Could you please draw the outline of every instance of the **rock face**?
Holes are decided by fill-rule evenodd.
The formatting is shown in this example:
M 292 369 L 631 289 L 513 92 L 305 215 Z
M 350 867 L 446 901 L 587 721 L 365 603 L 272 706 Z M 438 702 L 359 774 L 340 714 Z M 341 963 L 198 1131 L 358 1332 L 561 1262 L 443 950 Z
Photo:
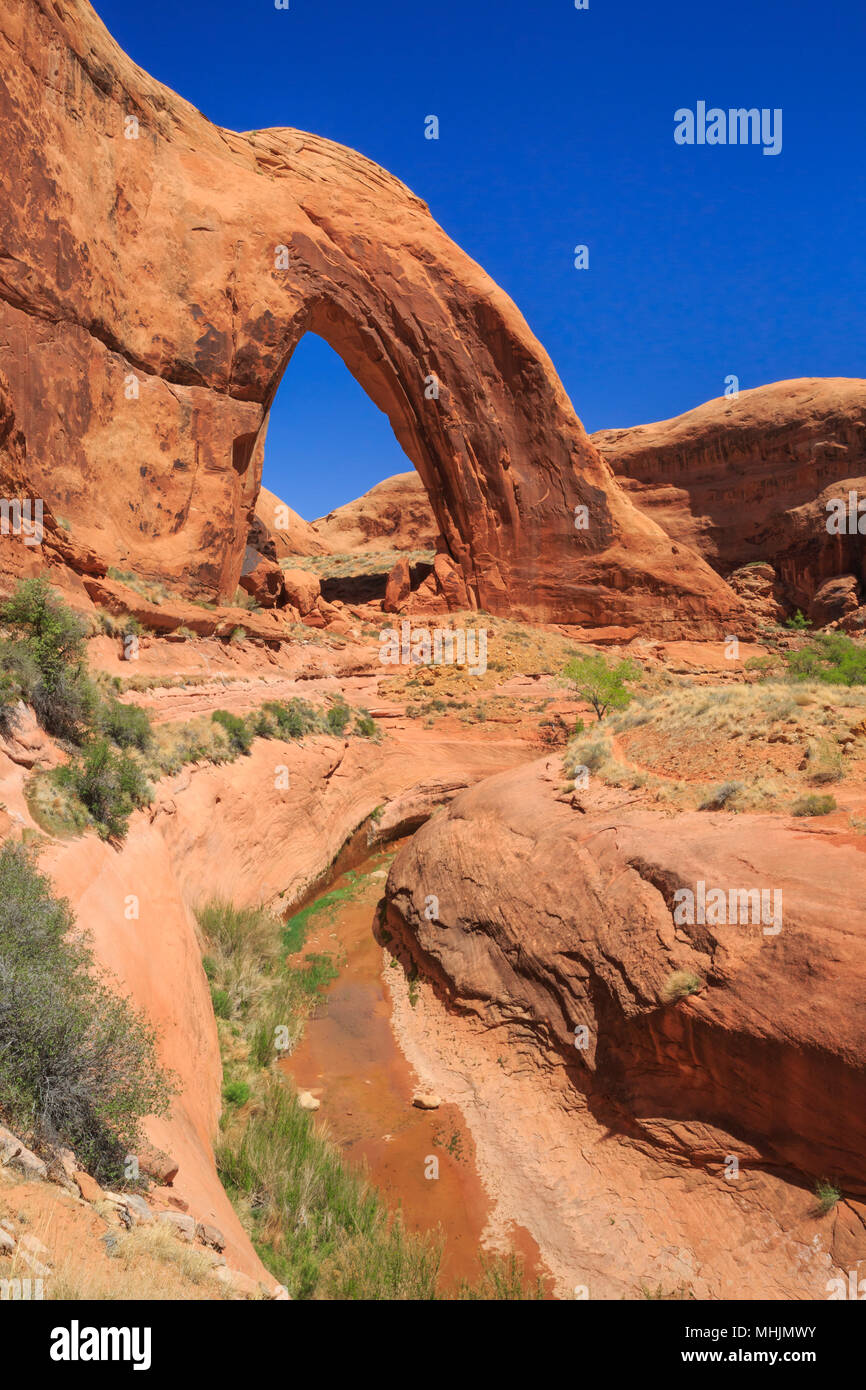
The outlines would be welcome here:
M 254 520 L 250 533 L 249 541 L 260 553 L 265 554 L 268 543 L 274 548 L 272 558 L 279 559 L 288 556 L 310 556 L 330 553 L 330 548 L 314 527 L 267 489 L 262 486 L 256 499 Z
M 358 552 L 389 549 L 406 550 L 435 548 L 439 529 L 423 484 L 417 472 L 411 471 L 385 479 L 359 498 L 335 510 L 313 523 L 316 533 L 335 552 Z
M 5 181 L 17 194 L 0 208 L 0 318 L 11 409 L 25 443 L 29 486 L 69 522 L 76 539 L 106 561 L 211 597 L 234 594 L 255 509 L 269 407 L 299 338 L 310 329 L 326 339 L 388 419 L 428 492 L 440 532 L 478 604 L 491 611 L 593 624 L 638 622 L 658 635 L 723 633 L 742 609 L 711 569 L 635 510 L 586 436 L 546 354 L 507 295 L 436 225 L 424 203 L 385 171 L 353 151 L 299 131 L 279 129 L 238 134 L 217 127 L 124 56 L 86 1 L 7 0 L 0 18 L 0 115 L 5 133 Z
M 847 574 L 866 580 L 866 556 L 861 535 L 828 533 L 828 499 L 846 498 L 852 489 L 866 500 L 866 381 L 859 379 L 806 379 L 785 381 L 713 400 L 674 419 L 628 429 L 601 431 L 591 437 L 634 502 L 678 544 L 696 550 L 723 575 L 752 561 L 773 564 L 791 602 L 807 610 L 823 581 Z
M 512 1026 L 537 1055 L 564 1066 L 578 1093 L 613 1134 L 635 1136 L 696 1162 L 721 1161 L 732 1152 L 745 1164 L 782 1165 L 815 1179 L 832 1172 L 847 1192 L 866 1193 L 866 1119 L 861 1102 L 866 1051 L 864 916 L 866 853 L 843 834 L 766 816 L 679 814 L 673 835 L 669 816 L 607 789 L 581 791 L 579 806 L 563 793 L 559 758 L 500 774 L 459 795 L 447 810 L 426 824 L 394 860 L 387 886 L 391 920 L 421 967 L 457 1009 L 479 1015 L 485 1027 Z M 770 890 L 763 922 L 752 923 L 738 906 L 732 925 L 701 922 L 699 883 L 710 888 Z M 694 894 L 693 923 L 679 897 L 681 888 Z

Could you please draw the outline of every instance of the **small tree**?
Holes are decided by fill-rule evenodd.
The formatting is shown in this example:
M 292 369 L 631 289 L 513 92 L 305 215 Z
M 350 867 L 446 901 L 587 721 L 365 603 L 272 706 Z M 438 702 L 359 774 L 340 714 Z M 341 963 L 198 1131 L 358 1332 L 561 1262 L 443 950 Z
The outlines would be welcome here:
M 564 678 L 573 684 L 578 695 L 592 705 L 600 721 L 609 709 L 625 709 L 633 695 L 626 687 L 625 682 L 637 680 L 641 674 L 640 668 L 632 661 L 624 659 L 611 666 L 602 654 L 572 658 L 563 671 Z

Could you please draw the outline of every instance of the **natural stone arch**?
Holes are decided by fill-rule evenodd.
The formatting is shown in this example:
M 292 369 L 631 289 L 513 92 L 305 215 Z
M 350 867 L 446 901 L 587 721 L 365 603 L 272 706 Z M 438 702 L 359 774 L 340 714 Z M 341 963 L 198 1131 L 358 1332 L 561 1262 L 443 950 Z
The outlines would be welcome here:
M 211 597 L 234 594 L 259 481 L 262 427 L 279 377 L 301 333 L 314 324 L 389 418 L 426 485 L 443 534 L 479 605 L 494 612 L 581 623 L 640 623 L 646 631 L 720 633 L 741 615 L 731 592 L 701 559 L 680 549 L 633 507 L 588 439 L 546 354 L 507 295 L 436 224 L 424 203 L 387 172 L 351 150 L 291 129 L 238 134 L 214 127 L 195 109 L 129 62 L 84 0 L 44 7 L 38 0 L 7 0 L 0 23 L 5 88 L 0 113 L 7 135 L 7 178 L 22 196 L 0 212 L 0 317 L 15 418 L 26 439 L 32 483 L 82 540 L 110 561 Z M 438 402 L 425 399 L 423 385 L 431 374 L 442 384 Z M 577 506 L 587 507 L 588 529 L 574 529 Z M 138 382 L 134 402 L 123 395 L 131 376 Z M 138 122 L 138 139 L 126 139 L 130 117 Z

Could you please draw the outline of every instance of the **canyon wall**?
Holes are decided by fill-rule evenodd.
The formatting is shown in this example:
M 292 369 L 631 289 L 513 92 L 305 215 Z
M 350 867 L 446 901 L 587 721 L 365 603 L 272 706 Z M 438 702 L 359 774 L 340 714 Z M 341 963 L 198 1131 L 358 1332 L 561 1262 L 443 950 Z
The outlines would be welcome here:
M 866 501 L 866 380 L 851 378 L 806 378 L 772 384 L 713 400 L 671 420 L 624 429 L 600 431 L 591 437 L 636 505 L 661 526 L 676 544 L 698 551 L 723 576 L 748 563 L 766 561 L 774 567 L 790 600 L 807 608 L 822 582 L 844 574 L 866 581 L 866 558 L 862 535 L 827 531 L 827 501 L 855 491 Z

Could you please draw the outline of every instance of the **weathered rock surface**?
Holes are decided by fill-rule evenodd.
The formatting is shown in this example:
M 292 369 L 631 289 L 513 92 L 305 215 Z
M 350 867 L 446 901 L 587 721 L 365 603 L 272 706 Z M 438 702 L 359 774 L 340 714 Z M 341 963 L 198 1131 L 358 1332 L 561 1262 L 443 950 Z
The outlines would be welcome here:
M 305 570 L 297 569 L 287 569 L 282 572 L 284 590 L 290 602 L 300 613 L 303 618 L 314 611 L 321 596 L 321 585 L 318 576 Z
M 268 541 L 272 544 L 275 558 L 279 559 L 288 556 L 310 556 L 329 553 L 330 548 L 311 523 L 307 522 L 273 493 L 263 486 L 256 499 L 254 523 L 250 533 L 250 543 L 264 553 L 263 547 Z
M 231 597 L 237 587 L 260 484 L 264 434 L 273 394 L 301 336 L 310 329 L 326 339 L 388 418 L 428 492 L 440 533 L 478 603 L 489 611 L 596 624 L 638 622 L 657 635 L 720 634 L 740 612 L 739 603 L 714 572 L 635 509 L 584 432 L 548 358 L 512 302 L 433 220 L 425 204 L 396 179 L 357 153 L 300 131 L 281 129 L 238 134 L 217 127 L 125 57 L 85 0 L 49 7 L 36 0 L 9 0 L 0 18 L 0 115 L 6 135 L 5 179 L 17 193 L 0 207 L 0 324 L 14 425 L 26 444 L 27 485 L 68 521 L 77 544 L 109 562 L 211 597 Z M 587 507 L 588 526 L 575 529 L 577 506 Z
M 439 530 L 427 493 L 418 473 L 413 470 L 384 479 L 360 497 L 332 511 L 312 524 L 317 535 L 336 553 L 392 550 L 435 549 Z
M 863 542 L 860 534 L 829 534 L 826 501 L 855 491 L 866 500 L 866 380 L 845 378 L 808 378 L 784 381 L 713 400 L 673 419 L 626 429 L 601 431 L 591 436 L 631 499 L 678 544 L 695 549 L 723 575 L 754 560 L 773 564 L 792 602 L 806 609 L 823 580 L 847 574 L 866 579 Z
M 411 591 L 411 578 L 409 561 L 406 556 L 401 556 L 394 565 L 388 577 L 382 609 L 386 612 L 397 612 L 406 601 Z
M 690 813 L 671 818 L 606 789 L 581 793 L 582 807 L 560 798 L 561 763 L 558 757 L 494 777 L 465 792 L 420 830 L 394 861 L 387 884 L 391 918 L 420 964 L 458 1010 L 476 1013 L 487 1027 L 510 1025 L 540 1054 L 564 1065 L 573 1085 L 613 1134 L 643 1139 L 700 1164 L 737 1154 L 745 1165 L 777 1164 L 815 1179 L 832 1172 L 846 1192 L 866 1193 L 866 1120 L 861 1102 L 866 1064 L 866 913 L 866 852 L 847 835 L 770 817 Z M 699 883 L 728 890 L 765 889 L 782 892 L 782 930 L 766 933 L 761 923 L 675 925 L 674 893 Z M 672 1003 L 680 974 L 690 977 L 697 992 Z

